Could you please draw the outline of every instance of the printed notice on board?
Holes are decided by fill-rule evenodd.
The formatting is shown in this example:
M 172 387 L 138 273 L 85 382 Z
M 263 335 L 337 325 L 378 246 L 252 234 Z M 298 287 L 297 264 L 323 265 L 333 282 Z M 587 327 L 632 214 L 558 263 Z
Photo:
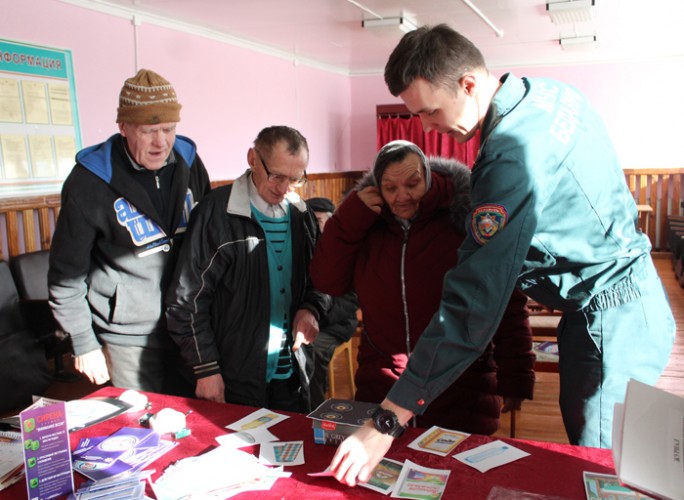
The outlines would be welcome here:
M 67 50 L 0 39 L 0 197 L 34 193 L 59 193 L 62 183 L 74 166 L 76 151 L 81 150 L 80 128 L 71 53 Z

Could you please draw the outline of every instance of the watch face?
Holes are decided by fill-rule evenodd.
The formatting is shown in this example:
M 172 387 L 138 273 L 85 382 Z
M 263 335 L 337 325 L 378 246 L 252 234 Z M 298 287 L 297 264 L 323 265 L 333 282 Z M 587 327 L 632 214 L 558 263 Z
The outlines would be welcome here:
M 379 411 L 375 416 L 374 420 L 377 428 L 380 432 L 387 433 L 391 433 L 397 424 L 395 415 L 391 412 L 387 411 Z
M 379 423 L 382 428 L 387 432 L 390 432 L 394 426 L 394 420 L 391 415 L 387 414 L 383 414 L 379 416 Z

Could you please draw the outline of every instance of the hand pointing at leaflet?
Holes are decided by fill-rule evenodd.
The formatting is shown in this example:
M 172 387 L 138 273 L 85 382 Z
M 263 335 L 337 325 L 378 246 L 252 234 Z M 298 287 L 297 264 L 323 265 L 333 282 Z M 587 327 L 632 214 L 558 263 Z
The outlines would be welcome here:
M 385 399 L 373 416 L 357 431 L 342 442 L 331 462 L 330 469 L 338 481 L 353 487 L 359 482 L 365 482 L 369 480 L 372 472 L 390 448 L 395 437 L 399 437 L 412 417 L 413 413 Z

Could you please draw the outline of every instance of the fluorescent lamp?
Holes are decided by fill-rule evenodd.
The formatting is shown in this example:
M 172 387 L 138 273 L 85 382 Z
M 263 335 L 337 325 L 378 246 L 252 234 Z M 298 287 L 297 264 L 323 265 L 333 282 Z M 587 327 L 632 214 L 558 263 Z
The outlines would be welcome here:
M 592 47 L 596 39 L 596 35 L 590 35 L 586 36 L 564 37 L 559 39 L 559 43 L 563 50 L 581 50 L 586 49 Z
M 565 24 L 587 22 L 593 20 L 593 12 L 594 0 L 558 0 L 547 2 L 546 7 L 553 24 Z
M 383 28 L 396 28 L 405 33 L 415 30 L 417 26 L 406 18 L 402 16 L 400 17 L 391 17 L 376 19 L 368 19 L 362 20 L 362 27 L 370 29 Z

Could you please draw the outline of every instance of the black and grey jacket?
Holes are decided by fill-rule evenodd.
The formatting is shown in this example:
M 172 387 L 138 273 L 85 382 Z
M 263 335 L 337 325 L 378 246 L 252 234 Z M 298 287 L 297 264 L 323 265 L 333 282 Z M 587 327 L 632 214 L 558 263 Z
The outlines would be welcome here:
M 186 364 L 194 369 L 196 379 L 221 373 L 225 384 L 226 401 L 253 406 L 265 406 L 267 401 L 266 368 L 267 363 L 266 348 L 269 337 L 269 270 L 264 232 L 251 213 L 248 184 L 251 174 L 249 170 L 230 185 L 217 188 L 204 199 L 193 212 L 185 244 L 182 250 L 174 281 L 167 295 L 167 314 L 169 329 L 180 350 Z M 309 277 L 308 268 L 319 233 L 316 219 L 296 193 L 289 195 L 293 260 L 290 319 L 301 308 L 310 309 L 319 320 L 330 308 L 330 297 L 313 290 Z M 312 369 L 309 346 L 294 353 L 303 390 L 308 394 L 309 377 Z
M 51 245 L 49 281 L 50 303 L 54 314 L 61 327 L 71 338 L 75 355 L 81 355 L 100 348 L 96 333 L 106 342 L 123 345 L 157 346 L 169 343 L 164 312 L 164 294 L 175 265 L 175 257 L 185 232 L 191 211 L 197 203 L 211 188 L 207 172 L 190 139 L 177 135 L 168 165 L 158 171 L 136 170 L 126 152 L 123 137 L 116 133 L 105 142 L 80 151 L 76 157 L 77 163 L 65 182 L 62 190 L 61 207 Z M 160 212 L 150 196 L 155 186 L 164 190 L 164 214 Z

